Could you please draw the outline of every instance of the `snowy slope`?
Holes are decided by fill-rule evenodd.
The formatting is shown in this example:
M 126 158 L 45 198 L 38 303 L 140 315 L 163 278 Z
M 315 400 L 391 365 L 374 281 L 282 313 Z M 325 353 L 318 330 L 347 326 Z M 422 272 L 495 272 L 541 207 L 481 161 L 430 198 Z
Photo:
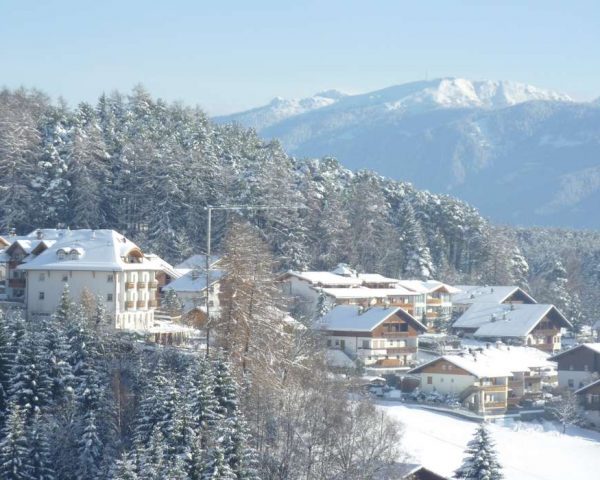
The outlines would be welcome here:
M 285 119 L 331 105 L 346 95 L 336 90 L 330 90 L 328 91 L 320 92 L 311 97 L 300 99 L 285 99 L 281 97 L 276 97 L 267 105 L 239 113 L 226 116 L 217 117 L 213 120 L 222 123 L 235 122 L 254 129 L 261 130 Z
M 499 81 L 474 81 L 457 78 L 446 78 L 428 81 L 413 82 L 359 95 L 344 96 L 327 105 L 305 110 L 287 107 L 280 120 L 269 117 L 269 125 L 258 129 L 262 137 L 279 139 L 290 153 L 302 157 L 334 156 L 351 169 L 369 168 L 392 178 L 413 182 L 419 188 L 454 195 L 478 207 L 483 214 L 498 222 L 529 225 L 600 228 L 600 216 L 595 215 L 595 206 L 600 199 L 600 102 L 576 103 L 563 94 L 519 83 Z M 219 119 L 244 122 L 248 112 Z
M 600 433 L 573 427 L 569 428 L 566 434 L 559 433 L 561 428 L 550 422 L 522 422 L 510 420 L 505 420 L 500 423 L 492 424 L 490 430 L 497 447 L 499 458 L 506 480 L 556 480 L 593 478 L 590 472 L 600 471 Z M 476 427 L 476 423 L 446 415 L 399 405 L 386 405 L 380 407 L 392 416 L 403 422 L 405 426 L 403 444 L 415 461 L 422 464 L 436 472 L 449 477 L 460 464 L 463 458 L 464 450 Z

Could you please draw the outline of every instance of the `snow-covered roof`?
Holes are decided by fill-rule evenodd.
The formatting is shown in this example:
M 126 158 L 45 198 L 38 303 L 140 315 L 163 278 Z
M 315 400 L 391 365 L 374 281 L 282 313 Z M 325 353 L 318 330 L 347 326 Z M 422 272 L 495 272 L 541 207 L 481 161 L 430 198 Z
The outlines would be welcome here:
M 147 259 L 135 244 L 114 230 L 98 230 L 82 229 L 80 230 L 64 230 L 53 245 L 28 262 L 16 267 L 21 270 L 43 270 L 104 271 L 147 270 L 161 270 L 157 262 Z M 135 257 L 136 262 L 127 262 L 130 256 Z
M 306 281 L 316 286 L 333 287 L 361 286 L 362 282 L 358 277 L 345 277 L 331 272 L 321 271 L 310 271 L 300 272 L 291 270 L 286 273 Z
M 327 295 L 339 299 L 360 299 L 383 298 L 387 295 L 382 291 L 386 289 L 375 289 L 364 287 L 357 287 L 353 288 L 321 288 L 317 289 Z
M 183 273 L 176 269 L 169 263 L 157 255 L 155 254 L 146 254 L 145 257 L 147 259 L 157 267 L 156 269 L 164 272 L 172 278 L 177 279 L 183 275 Z
M 476 341 L 463 340 L 461 343 L 465 347 L 469 347 L 474 351 L 478 351 L 478 354 L 491 361 L 497 362 L 505 367 L 512 372 L 526 372 L 532 369 L 556 369 L 556 363 L 551 360 L 548 353 L 534 347 L 522 346 L 509 346 L 499 342 L 495 344 Z
M 341 263 L 340 262 L 335 269 L 333 269 L 331 273 L 338 275 L 352 277 L 356 277 L 356 271 L 348 266 L 347 264 Z
M 599 385 L 600 385 L 600 379 L 598 379 L 579 389 L 575 391 L 575 394 L 582 394 L 587 392 L 587 390 Z
M 365 309 L 359 306 L 353 305 L 338 305 L 328 312 L 314 327 L 323 330 L 342 331 L 365 332 L 370 332 L 380 324 L 390 317 L 398 313 L 406 320 L 419 330 L 426 331 L 426 327 L 404 310 L 398 307 L 384 307 L 376 306 Z
M 334 368 L 355 368 L 356 364 L 350 359 L 346 353 L 339 349 L 327 349 L 325 353 L 325 360 L 327 365 Z
M 550 358 L 553 360 L 556 360 L 563 356 L 571 353 L 574 351 L 584 348 L 588 349 L 600 354 L 600 343 L 584 343 L 579 345 L 578 345 L 557 354 Z
M 445 289 L 449 293 L 459 292 L 456 288 L 439 281 L 435 280 L 428 280 L 424 281 L 420 280 L 399 280 L 398 285 L 407 289 L 423 294 L 432 293 L 436 291 L 441 289 Z
M 364 283 L 373 284 L 389 284 L 398 283 L 399 280 L 397 279 L 386 277 L 380 274 L 374 273 L 362 273 L 358 274 L 358 278 Z
M 488 286 L 466 285 L 455 285 L 458 291 L 452 295 L 452 303 L 457 304 L 494 303 L 501 303 L 516 292 L 518 292 L 528 298 L 532 303 L 536 303 L 534 299 L 518 286 Z
M 408 373 L 419 373 L 425 367 L 443 359 L 479 378 L 509 377 L 513 375 L 510 369 L 501 362 L 495 359 L 485 357 L 483 354 L 475 353 L 476 354 L 452 355 L 446 355 L 436 358 L 409 371 Z M 452 375 L 452 370 L 447 373 Z
M 175 266 L 176 269 L 191 269 L 206 268 L 206 254 L 194 254 L 185 260 Z M 210 265 L 212 266 L 220 261 L 221 257 L 217 255 L 211 255 L 210 260 Z
M 546 315 L 551 314 L 565 327 L 570 328 L 571 324 L 553 305 L 545 304 L 516 304 L 510 305 L 490 303 L 477 303 L 470 306 L 457 321 L 453 324 L 453 328 L 462 329 L 476 329 L 474 336 L 479 337 L 522 337 L 528 335 L 533 329 Z
M 193 270 L 173 281 L 164 287 L 164 289 L 171 289 L 177 292 L 203 292 L 206 288 L 206 275 L 202 272 L 200 272 Z M 210 270 L 210 280 L 212 285 L 218 282 L 223 276 L 224 272 L 220 270 Z

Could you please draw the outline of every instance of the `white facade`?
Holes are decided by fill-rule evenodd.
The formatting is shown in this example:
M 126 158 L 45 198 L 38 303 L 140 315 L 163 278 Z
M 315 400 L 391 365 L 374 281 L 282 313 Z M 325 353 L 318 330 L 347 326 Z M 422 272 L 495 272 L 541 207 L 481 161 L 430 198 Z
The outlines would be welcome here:
M 152 325 L 156 303 L 156 288 L 155 271 L 145 270 L 122 272 L 90 271 L 42 271 L 32 270 L 27 272 L 26 302 L 28 318 L 49 316 L 55 311 L 59 304 L 66 283 L 68 285 L 71 297 L 76 303 L 82 296 L 83 292 L 87 290 L 95 296 L 98 301 L 103 301 L 108 314 L 114 316 L 116 328 L 140 330 L 147 330 Z
M 598 379 L 598 374 L 594 372 L 573 370 L 558 370 L 558 384 L 559 388 L 564 388 L 572 390 L 576 390 L 585 386 Z
M 435 391 L 442 394 L 450 394 L 457 395 L 476 383 L 478 379 L 472 375 L 454 375 L 450 373 L 421 373 L 419 376 L 421 381 L 420 385 L 420 389 L 426 393 L 430 393 Z
M 115 328 L 148 331 L 154 324 L 154 311 L 157 306 L 157 296 L 158 284 L 156 277 L 161 268 L 155 257 L 146 257 L 137 246 L 123 236 L 112 230 L 61 230 L 53 244 L 17 267 L 16 271 L 25 277 L 25 304 L 28 318 L 46 317 L 52 314 L 58 306 L 66 284 L 68 284 L 71 300 L 78 302 L 86 290 L 105 304 L 107 312 L 113 317 Z

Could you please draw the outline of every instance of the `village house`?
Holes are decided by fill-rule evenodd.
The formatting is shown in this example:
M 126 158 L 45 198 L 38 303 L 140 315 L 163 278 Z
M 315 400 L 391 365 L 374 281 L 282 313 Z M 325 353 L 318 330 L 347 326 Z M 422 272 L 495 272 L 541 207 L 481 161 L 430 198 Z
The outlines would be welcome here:
M 206 312 L 207 290 L 206 255 L 195 255 L 174 267 L 178 272 L 183 273 L 180 277 L 173 281 L 162 290 L 166 293 L 169 289 L 175 292 L 183 305 L 183 314 L 187 322 L 200 328 L 206 323 L 207 317 Z M 220 282 L 224 273 L 219 267 L 220 258 L 213 257 L 209 266 L 209 274 L 208 279 L 210 283 L 208 290 L 208 301 L 211 318 L 219 313 L 220 305 Z
M 541 397 L 543 385 L 554 385 L 556 381 L 556 366 L 543 351 L 529 347 L 509 346 L 499 342 L 495 344 L 474 342 L 466 342 L 468 350 L 460 353 L 439 357 L 410 371 L 409 374 L 417 374 L 421 383 L 420 389 L 427 393 L 435 391 L 442 394 L 457 396 L 461 403 L 476 411 L 490 410 L 489 402 L 496 404 L 499 398 L 505 404 L 504 408 L 514 407 L 526 399 L 536 399 Z M 504 384 L 504 375 L 506 375 L 506 396 L 503 389 L 495 388 Z M 474 381 L 478 387 L 484 386 L 489 388 L 478 388 L 476 392 L 472 387 Z M 495 406 L 493 410 L 496 414 L 499 407 Z M 502 390 L 502 395 L 496 395 L 498 390 Z M 475 392 L 481 398 L 475 398 Z
M 0 300 L 23 303 L 25 302 L 26 279 L 24 273 L 16 268 L 23 263 L 27 262 L 51 246 L 56 240 L 59 234 L 60 230 L 54 229 L 37 229 L 26 235 L 18 236 L 13 232 L 9 235 L 0 238 Z
M 450 286 L 434 280 L 425 281 L 415 280 L 401 280 L 370 273 L 358 273 L 341 263 L 337 268 L 330 272 L 318 271 L 308 271 L 304 272 L 288 271 L 281 277 L 283 292 L 294 299 L 296 305 L 306 312 L 316 312 L 321 301 L 328 306 L 339 305 L 386 306 L 399 306 L 423 323 L 432 331 L 438 322 L 450 320 L 452 311 L 451 294 L 458 291 Z
M 596 427 L 600 427 L 600 379 L 599 379 L 579 389 L 575 392 L 582 410 L 583 416 Z
M 518 286 L 488 286 L 466 285 L 455 285 L 457 291 L 453 292 L 451 297 L 453 313 L 458 314 L 463 314 L 471 305 L 480 303 L 487 304 L 533 304 L 537 303 L 530 295 Z
M 404 310 L 397 307 L 382 307 L 378 306 L 367 308 L 355 305 L 341 305 L 335 307 L 318 322 L 314 327 L 324 335 L 327 348 L 338 349 L 344 352 L 353 360 L 359 360 L 367 367 L 395 370 L 405 369 L 415 361 L 418 348 L 418 334 L 426 331 L 426 327 Z
M 508 304 L 480 303 L 474 303 L 453 323 L 452 328 L 455 333 L 461 336 L 489 341 L 503 341 L 504 343 L 531 346 L 550 353 L 561 350 L 561 328 L 571 329 L 572 325 L 554 305 L 544 304 L 512 303 Z
M 462 405 L 479 414 L 500 414 L 505 412 L 508 406 L 508 381 L 512 374 L 509 369 L 497 362 L 491 361 L 476 352 L 453 355 L 446 355 L 436 358 L 407 372 L 419 378 L 420 382 L 420 390 L 426 393 L 436 393 L 455 396 Z
M 148 331 L 154 327 L 154 311 L 158 305 L 157 296 L 158 286 L 157 275 L 164 268 L 163 261 L 154 256 L 147 257 L 138 246 L 114 230 L 57 230 L 53 241 L 41 240 L 17 266 L 11 266 L 23 279 L 23 296 L 28 318 L 42 318 L 50 316 L 57 309 L 65 285 L 69 285 L 70 295 L 75 300 L 80 299 L 84 291 L 88 291 L 104 302 L 108 314 L 112 316 L 116 328 Z M 14 242 L 7 250 L 13 248 Z
M 600 377 L 600 343 L 586 343 L 573 347 L 550 358 L 558 364 L 558 384 L 560 388 L 566 388 L 572 390 L 579 389 L 589 384 Z

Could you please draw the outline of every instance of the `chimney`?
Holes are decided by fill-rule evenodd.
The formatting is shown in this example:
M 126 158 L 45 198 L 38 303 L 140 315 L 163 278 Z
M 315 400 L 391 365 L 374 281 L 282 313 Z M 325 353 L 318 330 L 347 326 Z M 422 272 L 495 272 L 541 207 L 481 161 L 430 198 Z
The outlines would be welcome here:
M 513 311 L 514 309 L 514 305 L 511 301 L 510 306 L 510 310 Z
M 93 240 L 96 238 L 96 233 L 94 229 L 93 231 L 92 229 L 90 238 Z
M 491 322 L 495 322 L 496 320 L 496 316 L 493 312 L 490 317 Z
M 494 289 L 495 288 L 491 287 L 491 293 L 494 293 Z
M 36 230 L 36 237 L 39 241 L 40 240 L 42 239 L 44 235 L 42 229 L 37 228 L 39 229 Z
M 9 237 L 15 237 L 16 235 L 16 229 L 14 227 L 9 230 Z
M 361 304 L 359 304 L 358 307 L 358 315 L 362 315 L 364 313 L 365 309 L 365 307 Z

